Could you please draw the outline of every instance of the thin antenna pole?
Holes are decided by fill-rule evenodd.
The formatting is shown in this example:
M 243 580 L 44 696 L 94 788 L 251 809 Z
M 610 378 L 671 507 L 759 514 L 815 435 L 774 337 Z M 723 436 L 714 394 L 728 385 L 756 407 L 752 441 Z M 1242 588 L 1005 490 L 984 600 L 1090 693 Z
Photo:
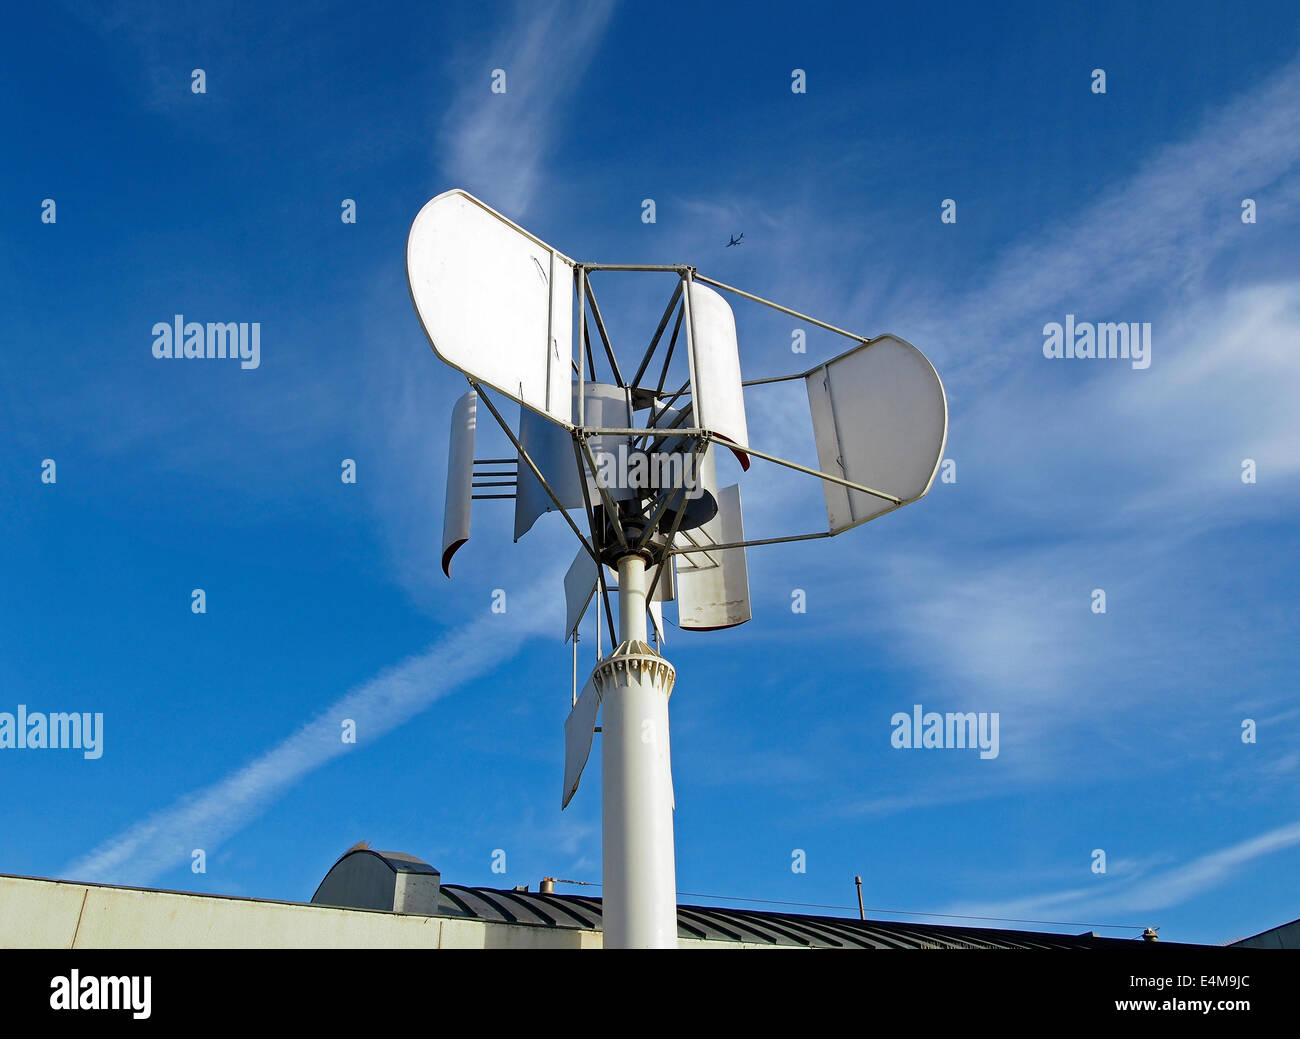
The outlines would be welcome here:
M 602 604 L 608 622 L 612 645 L 616 643 L 613 618 L 603 568 L 600 561 L 603 550 L 603 536 L 601 531 L 597 529 L 594 510 L 590 496 L 587 476 L 580 443 L 585 447 L 585 439 L 580 435 L 574 435 L 573 440 L 575 460 L 578 468 L 585 509 L 589 525 L 602 603 L 597 604 L 595 611 L 599 616 Z M 600 632 L 598 615 L 597 620 L 597 659 L 600 660 Z
M 861 920 L 865 921 L 865 912 L 862 891 L 862 880 L 860 875 L 856 875 L 854 879 L 857 890 L 857 895 L 859 911 Z
M 612 648 L 617 645 L 614 628 L 614 624 L 607 583 L 602 565 L 598 563 L 597 568 L 603 606 L 603 611 L 609 627 Z M 601 613 L 599 607 L 596 612 Z
M 576 706 L 578 693 L 578 644 L 580 637 L 575 627 L 572 638 L 573 646 L 573 668 L 572 691 L 571 707 Z

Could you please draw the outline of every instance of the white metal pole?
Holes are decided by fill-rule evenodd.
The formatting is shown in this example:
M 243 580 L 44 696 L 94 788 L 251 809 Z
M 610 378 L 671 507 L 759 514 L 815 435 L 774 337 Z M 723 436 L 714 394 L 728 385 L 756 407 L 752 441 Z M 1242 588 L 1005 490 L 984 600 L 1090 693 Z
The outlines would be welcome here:
M 674 669 L 647 644 L 646 604 L 649 586 L 646 560 L 631 553 L 618 561 L 620 646 L 599 668 L 602 686 L 603 884 L 603 943 L 606 948 L 675 948 L 677 944 L 677 917 L 668 703 L 675 677 Z

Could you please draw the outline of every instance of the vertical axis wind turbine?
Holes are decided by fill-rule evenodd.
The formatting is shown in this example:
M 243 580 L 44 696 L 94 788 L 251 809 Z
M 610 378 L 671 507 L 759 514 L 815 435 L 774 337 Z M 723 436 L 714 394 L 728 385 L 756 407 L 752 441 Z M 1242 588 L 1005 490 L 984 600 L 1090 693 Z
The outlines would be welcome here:
M 448 577 L 453 554 L 469 539 L 473 500 L 514 498 L 516 542 L 546 512 L 559 511 L 581 545 L 564 581 L 567 640 L 573 638 L 576 695 L 578 626 L 594 598 L 609 628 L 611 653 L 601 653 L 565 724 L 566 758 L 562 808 L 574 797 L 602 708 L 603 942 L 609 948 L 676 947 L 677 917 L 668 704 L 677 672 L 649 641 L 647 616 L 663 648 L 663 602 L 676 600 L 679 628 L 704 631 L 733 627 L 751 619 L 745 547 L 832 536 L 917 500 L 930 490 L 947 439 L 947 403 L 941 380 L 925 356 L 898 336 L 863 337 L 701 275 L 690 265 L 597 264 L 574 261 L 460 189 L 426 202 L 412 224 L 407 247 L 408 284 L 415 309 L 437 357 L 465 375 L 471 388 L 452 409 L 442 563 Z M 716 450 L 731 452 L 745 471 L 754 457 L 820 479 L 826 499 L 827 530 L 746 540 L 738 485 L 717 487 Z M 852 340 L 852 349 L 805 372 L 743 382 L 733 310 L 719 290 L 781 312 Z M 592 272 L 625 272 L 673 280 L 672 295 L 631 379 L 623 375 L 591 283 Z M 814 470 L 749 444 L 744 388 L 791 379 L 805 383 L 818 461 Z M 517 458 L 475 459 L 475 434 L 480 401 L 510 439 Z M 488 391 L 521 405 L 517 431 L 507 423 Z M 687 380 L 674 391 L 666 386 L 671 360 L 684 354 Z M 598 382 L 593 327 L 612 381 Z M 617 576 L 618 629 L 609 597 L 611 575 Z

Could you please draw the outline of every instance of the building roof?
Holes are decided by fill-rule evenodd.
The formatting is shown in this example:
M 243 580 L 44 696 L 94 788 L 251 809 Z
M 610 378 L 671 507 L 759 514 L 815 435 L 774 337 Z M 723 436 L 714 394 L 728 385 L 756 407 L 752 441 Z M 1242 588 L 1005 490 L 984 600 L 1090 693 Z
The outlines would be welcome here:
M 0 875 L 0 946 L 23 948 L 254 948 L 599 948 L 602 943 L 602 902 L 590 896 L 439 884 L 437 871 L 413 856 L 364 851 L 345 855 L 311 903 L 293 902 Z M 677 909 L 680 947 L 894 949 L 1027 949 L 1192 947 L 1184 945 L 1055 933 L 822 916 L 680 904 Z M 1238 944 L 1287 945 L 1267 931 L 1267 942 L 1246 941 Z
M 1268 929 L 1258 934 L 1229 943 L 1233 947 L 1284 949 L 1300 949 L 1300 919 Z
M 603 932 L 602 899 L 591 896 L 442 884 L 437 870 L 413 855 L 372 849 L 361 843 L 348 850 L 330 869 L 311 901 L 316 904 L 426 915 L 565 931 Z M 857 949 L 1031 949 L 1110 948 L 1134 945 L 1135 939 L 1099 937 L 1092 933 L 1071 934 L 807 915 L 784 912 L 678 904 L 678 939 L 749 946 Z
M 687 905 L 678 906 L 678 937 L 777 946 L 854 949 L 1032 949 L 1111 948 L 1145 943 L 1132 940 L 1099 937 L 1089 933 L 1078 935 L 857 919 Z M 439 895 L 439 913 L 491 921 L 551 927 L 602 930 L 602 904 L 600 898 L 563 894 L 549 894 L 442 884 Z

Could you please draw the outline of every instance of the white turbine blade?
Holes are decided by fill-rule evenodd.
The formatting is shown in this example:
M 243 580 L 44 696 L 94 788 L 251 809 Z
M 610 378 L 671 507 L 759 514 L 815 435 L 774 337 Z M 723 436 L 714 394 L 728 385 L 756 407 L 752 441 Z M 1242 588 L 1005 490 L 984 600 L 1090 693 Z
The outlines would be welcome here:
M 477 393 L 471 389 L 457 401 L 453 408 L 450 428 L 442 551 L 442 567 L 446 576 L 450 577 L 449 568 L 453 554 L 469 539 L 473 486 L 473 472 L 477 403 Z
M 626 463 L 626 452 L 632 438 L 613 434 L 593 436 L 588 443 L 598 468 L 588 476 L 588 491 L 593 505 L 599 504 L 602 500 L 598 484 L 604 476 L 605 492 L 614 500 L 623 500 L 635 496 L 633 489 L 621 485 L 619 468 Z M 584 405 L 583 426 L 589 428 L 631 428 L 634 422 L 625 390 L 615 385 L 587 382 L 583 386 Z M 574 411 L 576 417 L 578 409 L 575 400 Z
M 651 591 L 650 598 L 651 602 L 660 603 L 676 600 L 676 589 L 674 577 L 674 568 L 670 565 L 666 565 L 659 568 L 659 579 L 656 585 Z
M 524 409 L 520 417 L 519 439 L 565 509 L 585 509 L 582 481 L 570 431 Z M 625 391 L 617 386 L 588 382 L 585 386 L 585 407 L 584 426 L 626 428 L 631 425 Z M 514 537 L 516 541 L 529 531 L 540 516 L 555 509 L 555 504 L 521 457 L 516 495 Z M 617 461 L 618 443 L 626 444 L 629 438 L 606 435 L 591 438 L 589 443 L 598 463 L 606 451 Z M 635 492 L 618 486 L 615 479 L 608 492 L 615 501 L 630 496 Z M 588 478 L 588 494 L 593 505 L 601 503 L 600 494 L 593 479 Z M 576 402 L 577 381 L 571 387 Z
M 672 435 L 671 430 L 678 427 L 690 427 L 692 420 L 690 405 L 688 403 L 684 409 L 678 409 L 670 406 L 651 414 L 655 416 L 651 428 L 662 428 L 666 431 L 662 443 L 657 449 L 663 452 L 676 453 L 688 450 L 691 446 L 684 437 Z M 653 408 L 659 409 L 662 405 L 656 400 Z
M 713 483 L 700 480 L 697 493 L 690 477 L 696 462 L 696 438 L 672 434 L 673 428 L 690 428 L 695 424 L 690 404 L 682 409 L 666 408 L 655 416 L 651 424 L 652 428 L 665 430 L 662 438 L 651 441 L 652 448 L 649 452 L 648 473 L 651 487 L 661 494 L 672 491 L 673 504 L 661 519 L 661 529 L 672 525 L 676 511 L 684 509 L 686 513 L 678 523 L 678 532 L 683 535 L 695 529 L 716 513 L 716 498 L 713 492 Z M 701 472 L 706 463 L 704 453 L 699 456 Z M 678 492 L 684 487 L 688 490 L 684 496 Z
M 666 641 L 664 633 L 663 606 L 662 601 L 650 601 L 648 604 L 648 611 L 654 630 L 658 644 L 662 646 Z
M 733 444 L 748 446 L 748 436 L 735 320 L 731 307 L 719 293 L 708 287 L 692 281 L 689 285 L 695 364 L 695 379 L 693 411 L 700 426 L 721 435 Z M 732 449 L 745 470 L 750 466 L 749 456 L 740 450 Z
M 943 455 L 947 431 L 947 403 L 942 383 L 931 364 L 919 350 L 898 337 L 886 334 L 856 348 L 805 374 L 820 470 L 896 497 L 905 505 L 927 494 Z M 899 507 L 890 500 L 822 480 L 831 534 L 838 533 Z
M 519 440 L 565 509 L 580 509 L 584 507 L 583 491 L 570 433 L 564 428 L 524 408 L 520 413 Z M 529 531 L 540 516 L 555 509 L 554 501 L 520 455 L 516 487 L 513 539 L 518 540 Z
M 744 541 L 740 489 L 736 484 L 717 491 L 718 515 L 701 529 L 708 537 L 700 552 L 677 556 L 677 582 L 678 624 L 682 629 L 705 631 L 732 627 L 747 622 L 752 616 L 745 549 L 741 547 L 728 549 L 708 549 L 709 545 Z M 691 565 L 693 559 L 700 559 L 702 566 Z
M 565 771 L 562 801 L 562 810 L 566 807 L 576 792 L 582 774 L 590 754 L 600 702 L 600 698 L 593 680 L 589 678 L 565 722 Z
M 562 424 L 572 424 L 571 402 L 573 262 L 464 191 L 452 189 L 427 202 L 413 221 L 407 244 L 408 285 L 417 314 L 438 358 L 467 376 Z
M 598 586 L 598 576 L 595 562 L 585 548 L 581 548 L 569 568 L 564 579 L 564 586 L 566 602 L 566 619 L 565 642 L 569 641 L 578 627 Z
M 719 565 L 719 553 L 707 551 L 709 545 L 724 543 L 718 536 L 721 529 L 719 516 L 715 514 L 713 518 L 698 528 L 689 530 L 679 530 L 677 538 L 688 544 L 699 546 L 702 551 L 686 553 L 676 557 L 676 571 L 713 569 Z M 697 477 L 699 487 L 716 501 L 718 494 L 714 447 L 711 443 L 701 452 Z

